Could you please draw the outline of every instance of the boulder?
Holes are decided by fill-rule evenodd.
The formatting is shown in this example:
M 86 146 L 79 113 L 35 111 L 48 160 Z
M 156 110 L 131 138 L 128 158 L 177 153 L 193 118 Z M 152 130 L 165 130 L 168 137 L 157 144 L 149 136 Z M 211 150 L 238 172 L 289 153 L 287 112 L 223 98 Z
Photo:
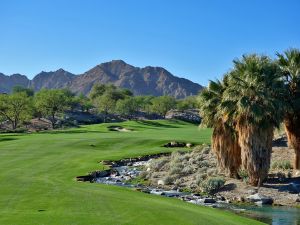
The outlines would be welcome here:
M 157 184 L 158 182 L 158 185 L 163 185 L 161 186 L 165 185 L 165 182 L 163 180 L 158 180 Z
M 206 204 L 211 204 L 216 203 L 216 200 L 212 198 L 210 198 L 206 197 L 208 198 L 204 198 L 199 201 Z
M 201 120 L 200 116 L 199 115 L 199 111 L 197 110 L 170 110 L 167 114 L 165 118 L 168 119 L 176 119 L 185 121 L 197 124 L 200 124 Z
M 273 199 L 270 197 L 265 196 L 258 193 L 251 195 L 247 197 L 247 200 L 250 202 L 260 205 L 272 205 L 273 203 Z
M 188 143 L 187 142 L 186 147 L 190 148 L 194 146 L 193 145 L 192 143 Z
M 289 183 L 288 187 L 288 191 L 291 193 L 298 194 L 296 193 L 300 193 L 300 184 L 299 184 L 292 182 L 290 183 Z

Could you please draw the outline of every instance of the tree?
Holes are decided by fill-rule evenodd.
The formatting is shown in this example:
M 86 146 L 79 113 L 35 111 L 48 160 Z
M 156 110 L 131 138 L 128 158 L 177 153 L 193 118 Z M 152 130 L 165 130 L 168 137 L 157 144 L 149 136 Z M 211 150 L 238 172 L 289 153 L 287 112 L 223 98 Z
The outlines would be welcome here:
M 226 83 L 227 76 L 225 76 L 222 82 L 218 80 L 216 81 L 210 81 L 208 88 L 203 90 L 199 95 L 198 100 L 200 108 L 200 115 L 202 119 L 201 126 L 205 125 L 205 126 L 213 128 L 212 141 L 212 148 L 214 152 L 217 157 L 219 169 L 225 172 L 226 175 L 232 177 L 238 177 L 238 171 L 240 167 L 241 163 L 241 150 L 238 141 L 237 133 L 234 129 L 234 122 L 229 120 L 225 121 L 224 115 L 220 113 L 221 111 L 220 107 L 223 100 L 223 94 L 227 86 L 227 81 Z
M 18 86 L 14 86 L 12 92 L 13 94 L 17 93 L 24 92 L 26 93 L 28 97 L 33 97 L 34 95 L 34 90 L 30 88 L 26 88 L 22 86 L 16 85 Z
M 98 83 L 94 84 L 89 94 L 90 99 L 94 100 L 95 99 L 98 97 L 102 96 L 105 92 L 107 90 L 108 86 L 104 84 L 103 84 Z M 115 86 L 111 86 L 111 88 L 115 89 L 116 88 L 112 88 Z
M 282 84 L 280 80 L 280 73 L 276 64 L 271 61 L 268 57 L 255 55 L 244 55 L 241 60 L 234 60 L 234 68 L 229 77 L 228 82 L 228 87 L 223 93 L 222 112 L 225 118 L 231 118 L 235 121 L 239 144 L 241 148 L 242 168 L 249 173 L 249 183 L 256 186 L 260 186 L 263 181 L 267 177 L 270 164 L 270 160 L 272 148 L 273 131 L 275 126 L 278 126 L 282 119 L 281 102 L 276 93 L 281 92 Z
M 97 108 L 99 112 L 103 113 L 103 122 L 105 123 L 107 119 L 108 114 L 113 112 L 115 108 L 116 104 L 116 102 L 112 97 L 109 93 L 102 95 L 103 96 L 98 96 L 94 101 Z
M 282 71 L 282 76 L 285 86 L 285 94 L 283 100 L 286 104 L 284 115 L 284 123 L 286 132 L 288 139 L 289 145 L 294 148 L 295 154 L 294 169 L 300 170 L 300 50 L 296 49 L 290 49 L 281 54 L 277 53 L 278 59 L 278 64 Z
M 148 114 L 150 114 L 152 110 L 152 100 L 156 97 L 152 96 L 136 96 L 134 97 L 136 102 L 138 106 L 138 110 L 144 112 Z
M 83 94 L 81 92 L 79 95 L 74 98 L 74 101 L 78 107 L 80 107 L 82 112 L 89 112 L 89 110 L 93 108 L 93 105 L 90 99 Z
M 123 99 L 117 101 L 116 108 L 116 112 L 120 114 L 120 115 L 125 117 L 126 118 L 131 119 L 133 118 L 135 113 L 137 112 L 138 108 L 138 103 L 134 97 L 131 97 Z
M 69 108 L 70 104 L 70 98 L 65 94 L 67 93 L 63 90 L 55 89 L 50 90 L 46 89 L 43 89 L 37 93 L 35 97 L 35 105 L 38 111 L 39 111 L 45 116 L 49 117 L 53 129 L 55 128 L 56 118 L 58 114 L 58 113 L 62 113 Z
M 189 96 L 184 99 L 178 100 L 177 103 L 177 109 L 179 110 L 183 110 L 194 109 L 198 108 L 196 96 Z
M 167 112 L 172 109 L 175 108 L 176 104 L 176 101 L 174 97 L 168 96 L 159 96 L 161 97 L 157 97 L 153 99 L 152 100 L 152 112 L 156 113 L 164 117 L 165 117 Z
M 1 116 L 4 120 L 8 120 L 11 124 L 14 130 L 18 127 L 19 123 L 25 121 L 25 120 L 30 118 L 32 106 L 31 108 L 31 98 L 25 93 L 27 92 L 19 92 L 9 95 L 0 95 L 0 112 Z

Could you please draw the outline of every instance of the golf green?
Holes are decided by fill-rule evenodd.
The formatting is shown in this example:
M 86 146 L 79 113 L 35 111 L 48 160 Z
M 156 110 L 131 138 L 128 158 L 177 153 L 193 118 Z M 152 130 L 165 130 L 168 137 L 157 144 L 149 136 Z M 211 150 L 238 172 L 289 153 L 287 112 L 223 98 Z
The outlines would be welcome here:
M 190 204 L 179 200 L 146 194 L 125 188 L 85 182 L 76 182 L 75 177 L 79 175 L 85 175 L 90 171 L 102 169 L 98 161 L 106 159 L 118 159 L 147 154 L 157 153 L 170 150 L 159 146 L 173 140 L 199 143 L 210 143 L 211 129 L 201 129 L 192 124 L 176 121 L 162 121 L 130 121 L 121 123 L 92 125 L 66 130 L 27 134 L 0 134 L 0 225 L 79 225 L 84 224 L 88 225 L 109 224 L 116 225 L 120 224 L 137 225 L 163 224 L 180 225 L 196 224 L 201 225 L 213 225 L 262 224 L 259 222 L 241 217 L 229 212 Z M 134 130 L 131 132 L 109 131 L 108 126 L 116 125 Z

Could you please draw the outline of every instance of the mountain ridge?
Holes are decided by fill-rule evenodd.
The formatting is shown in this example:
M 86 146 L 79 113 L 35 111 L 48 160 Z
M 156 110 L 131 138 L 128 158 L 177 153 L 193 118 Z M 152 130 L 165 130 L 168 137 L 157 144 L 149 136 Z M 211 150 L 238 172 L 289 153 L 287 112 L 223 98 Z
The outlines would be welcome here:
M 101 63 L 81 74 L 76 75 L 61 68 L 55 71 L 47 72 L 43 71 L 39 73 L 31 80 L 24 75 L 16 74 L 9 76 L 0 73 L 0 92 L 10 93 L 14 85 L 18 85 L 26 87 L 30 87 L 37 91 L 43 88 L 51 89 L 62 88 L 67 88 L 76 93 L 81 93 L 88 94 L 92 87 L 96 83 L 102 83 L 106 84 L 110 83 L 122 88 L 128 88 L 136 95 L 152 95 L 156 96 L 165 95 L 170 95 L 176 98 L 183 98 L 191 95 L 195 95 L 204 87 L 185 78 L 177 77 L 162 67 L 147 66 L 142 68 L 133 66 L 122 60 L 112 60 L 112 61 Z

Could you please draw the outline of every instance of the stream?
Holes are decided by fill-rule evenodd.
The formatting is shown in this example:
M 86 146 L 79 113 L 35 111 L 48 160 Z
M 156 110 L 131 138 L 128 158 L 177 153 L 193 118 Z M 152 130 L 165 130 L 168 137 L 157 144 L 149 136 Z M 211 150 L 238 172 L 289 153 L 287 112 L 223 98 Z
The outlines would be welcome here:
M 177 198 L 190 203 L 209 207 L 218 208 L 231 211 L 237 214 L 258 220 L 267 224 L 274 225 L 300 225 L 300 208 L 289 207 L 259 206 L 252 206 L 236 205 L 227 203 L 224 198 L 220 197 L 204 197 L 197 194 L 182 192 L 178 190 L 166 190 L 159 188 L 155 188 L 138 184 L 133 184 L 129 182 L 138 176 L 142 170 L 142 167 L 150 161 L 148 160 L 146 161 L 139 161 L 127 163 L 123 165 L 116 165 L 111 167 L 109 173 L 99 176 L 95 178 L 94 182 L 99 183 L 110 185 L 114 185 L 132 188 L 135 188 L 140 191 L 145 193 L 159 195 L 169 197 Z

